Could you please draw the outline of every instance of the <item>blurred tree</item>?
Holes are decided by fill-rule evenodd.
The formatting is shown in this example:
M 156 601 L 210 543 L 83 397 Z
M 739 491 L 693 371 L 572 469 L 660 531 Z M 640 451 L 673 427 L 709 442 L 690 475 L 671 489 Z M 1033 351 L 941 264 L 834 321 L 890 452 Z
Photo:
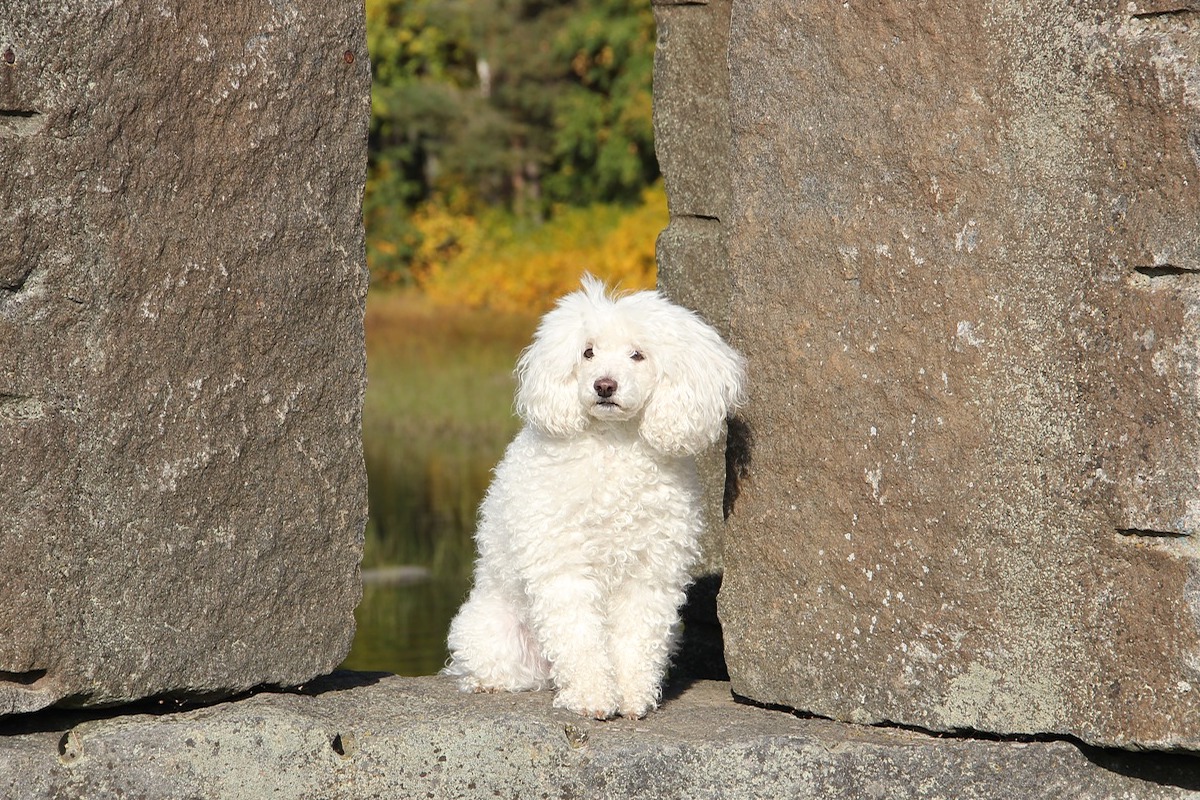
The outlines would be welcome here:
M 427 197 L 438 170 L 445 132 L 452 127 L 453 121 L 470 113 L 460 105 L 473 79 L 474 65 L 469 18 L 452 4 L 424 0 L 366 0 L 368 44 L 372 63 L 372 121 L 370 131 L 368 177 L 363 209 L 368 229 L 368 259 L 376 280 L 395 281 L 408 280 L 408 266 L 419 243 L 419 235 L 409 218 L 412 209 Z
M 579 4 L 555 42 L 557 57 L 570 65 L 571 78 L 555 101 L 553 169 L 546 179 L 549 196 L 563 201 L 586 202 L 634 199 L 660 175 L 653 147 L 652 82 L 655 35 L 654 22 L 649 3 L 636 0 L 603 0 Z
M 527 221 L 539 222 L 558 205 L 581 206 L 599 202 L 634 203 L 659 174 L 653 151 L 651 92 L 655 25 L 648 0 L 366 0 L 368 33 L 374 75 L 369 173 L 366 206 L 369 232 L 368 255 L 377 278 L 407 281 L 421 246 L 421 232 L 412 224 L 411 211 L 431 200 L 467 215 L 498 206 Z

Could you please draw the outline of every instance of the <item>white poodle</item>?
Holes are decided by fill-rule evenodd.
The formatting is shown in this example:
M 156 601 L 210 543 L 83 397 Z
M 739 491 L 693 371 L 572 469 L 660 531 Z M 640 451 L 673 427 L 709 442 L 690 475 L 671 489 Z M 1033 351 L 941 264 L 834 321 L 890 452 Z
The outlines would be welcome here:
M 675 642 L 678 617 L 702 528 L 701 492 L 693 456 L 719 439 L 726 416 L 743 401 L 744 361 L 707 323 L 652 291 L 611 298 L 600 282 L 586 275 L 582 290 L 563 297 L 541 321 L 533 341 L 518 360 L 516 407 L 526 425 L 508 448 L 480 509 L 474 589 L 451 624 L 448 640 L 451 657 L 443 673 L 457 677 L 465 691 L 557 689 L 554 705 L 594 718 L 641 717 L 658 705 L 663 677 Z

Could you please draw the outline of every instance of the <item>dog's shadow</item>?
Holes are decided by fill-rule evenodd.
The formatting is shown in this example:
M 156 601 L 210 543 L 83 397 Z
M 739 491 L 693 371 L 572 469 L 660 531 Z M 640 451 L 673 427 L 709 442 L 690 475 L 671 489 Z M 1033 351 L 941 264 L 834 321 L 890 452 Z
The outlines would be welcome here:
M 664 686 L 663 701 L 677 697 L 693 683 L 703 680 L 729 681 L 729 676 L 724 657 L 723 636 L 717 610 L 717 598 L 722 582 L 722 573 L 714 572 L 699 577 L 687 590 L 687 599 L 681 611 L 682 637 Z M 722 506 L 723 518 L 728 519 L 733 512 L 741 490 L 741 484 L 749 475 L 753 439 L 750 425 L 738 416 L 727 419 L 724 492 Z
M 702 576 L 688 588 L 686 602 L 681 612 L 683 627 L 679 648 L 673 660 L 664 685 L 663 700 L 668 701 L 677 697 L 695 682 L 703 680 L 727 681 L 729 677 L 725 664 L 722 631 L 717 616 L 716 600 L 722 577 L 719 572 Z
M 754 442 L 752 431 L 748 422 L 740 417 L 732 416 L 727 419 L 727 434 L 725 452 L 725 476 L 722 506 L 723 518 L 727 520 L 732 514 L 741 491 L 741 483 L 750 476 L 751 456 Z

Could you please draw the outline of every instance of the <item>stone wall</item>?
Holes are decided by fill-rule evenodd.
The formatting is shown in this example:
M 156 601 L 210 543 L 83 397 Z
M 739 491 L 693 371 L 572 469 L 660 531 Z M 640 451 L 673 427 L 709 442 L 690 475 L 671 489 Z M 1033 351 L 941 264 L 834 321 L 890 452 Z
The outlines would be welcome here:
M 366 488 L 359 431 L 364 375 L 362 315 L 366 284 L 361 213 L 369 76 L 361 6 L 354 3 L 239 4 L 235 7 L 94 0 L 62 6 L 16 0 L 0 7 L 0 715 L 54 704 L 109 704 L 152 695 L 218 695 L 263 683 L 296 684 L 338 665 L 352 637 Z
M 673 221 L 659 244 L 665 288 L 727 326 L 751 364 L 752 467 L 725 532 L 721 616 L 734 692 L 756 700 L 854 722 L 893 722 L 929 729 L 1068 735 L 1101 745 L 1200 748 L 1200 550 L 1200 439 L 1198 385 L 1200 230 L 1200 14 L 1183 3 L 968 3 L 942 7 L 898 2 L 828 4 L 760 1 L 661 4 L 656 120 Z

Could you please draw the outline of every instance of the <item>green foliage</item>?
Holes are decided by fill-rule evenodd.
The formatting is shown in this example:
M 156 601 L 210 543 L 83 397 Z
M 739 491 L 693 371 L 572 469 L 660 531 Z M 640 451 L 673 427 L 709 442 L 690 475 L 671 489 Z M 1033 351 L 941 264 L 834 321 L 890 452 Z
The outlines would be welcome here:
M 444 145 L 445 132 L 454 128 L 457 121 L 470 113 L 463 101 L 474 78 L 475 57 L 469 46 L 470 30 L 468 18 L 456 4 L 430 0 L 366 0 L 368 40 L 373 72 L 369 165 L 364 210 L 368 231 L 368 259 L 375 279 L 391 282 L 404 281 L 418 235 L 407 219 L 411 209 L 428 196 L 431 176 Z
M 538 223 L 562 208 L 603 203 L 635 204 L 659 175 L 653 149 L 651 86 L 655 27 L 648 0 L 367 0 L 368 36 L 374 74 L 370 160 L 365 210 L 368 226 L 368 258 L 377 282 L 410 283 L 420 274 L 413 266 L 427 246 L 412 214 L 429 203 L 476 215 L 499 208 L 522 220 Z
M 657 177 L 658 169 L 653 150 L 652 85 L 654 41 L 654 20 L 648 3 L 628 0 L 606 0 L 573 15 L 555 43 L 559 57 L 569 60 L 573 77 L 556 102 L 554 124 L 554 153 L 556 169 L 547 177 L 548 195 L 565 202 L 575 198 L 590 202 L 636 198 L 641 190 Z

